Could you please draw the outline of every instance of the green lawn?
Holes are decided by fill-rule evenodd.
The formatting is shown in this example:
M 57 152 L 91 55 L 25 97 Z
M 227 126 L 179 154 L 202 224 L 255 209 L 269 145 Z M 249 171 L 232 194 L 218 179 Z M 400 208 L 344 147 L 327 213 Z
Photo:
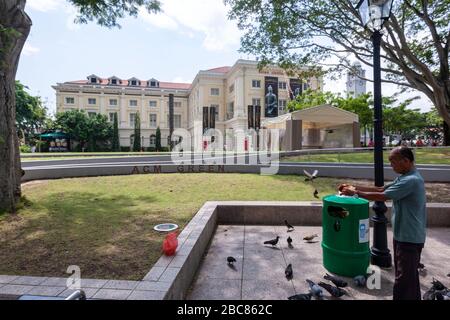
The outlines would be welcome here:
M 340 162 L 363 163 L 373 163 L 373 152 L 356 152 L 352 153 L 345 153 L 323 154 L 316 154 L 287 157 L 282 158 L 282 161 L 303 162 Z M 426 148 L 415 150 L 416 163 L 421 164 L 446 164 L 450 165 L 450 148 Z M 383 154 L 385 163 L 388 163 L 388 158 L 389 152 L 384 150 Z
M 139 175 L 65 179 L 31 182 L 23 186 L 23 194 L 27 200 L 17 216 L 0 215 L 0 274 L 47 276 L 68 276 L 65 272 L 68 265 L 80 265 L 82 277 L 108 278 L 136 280 L 142 279 L 161 254 L 163 236 L 152 229 L 154 225 L 164 222 L 173 222 L 179 224 L 182 229 L 207 200 L 316 200 L 313 196 L 314 188 L 300 176 L 265 176 L 250 174 L 225 174 L 191 173 L 181 174 Z M 328 178 L 318 178 L 315 183 L 320 196 L 335 193 L 340 180 Z M 439 193 L 431 192 L 441 201 L 450 192 L 442 186 L 438 186 Z

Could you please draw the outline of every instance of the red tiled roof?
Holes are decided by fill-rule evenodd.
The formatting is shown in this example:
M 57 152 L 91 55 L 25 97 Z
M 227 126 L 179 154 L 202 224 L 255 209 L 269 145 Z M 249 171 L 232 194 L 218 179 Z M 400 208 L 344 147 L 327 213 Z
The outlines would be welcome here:
M 188 83 L 181 83 L 163 82 L 159 82 L 159 88 L 164 89 L 175 89 L 186 90 L 190 88 L 192 84 Z M 64 83 L 86 84 L 92 84 L 85 80 L 77 80 L 75 81 L 70 81 Z M 148 86 L 148 81 L 144 81 L 140 80 L 141 84 L 136 87 L 147 88 Z M 109 81 L 107 80 L 109 79 L 100 79 L 99 77 L 100 83 L 96 83 L 96 84 L 103 85 L 107 85 Z M 115 86 L 128 87 L 128 80 L 121 80 L 121 84 Z
M 229 66 L 222 66 L 224 67 L 220 67 L 206 70 L 207 71 L 221 73 L 226 73 L 232 68 Z

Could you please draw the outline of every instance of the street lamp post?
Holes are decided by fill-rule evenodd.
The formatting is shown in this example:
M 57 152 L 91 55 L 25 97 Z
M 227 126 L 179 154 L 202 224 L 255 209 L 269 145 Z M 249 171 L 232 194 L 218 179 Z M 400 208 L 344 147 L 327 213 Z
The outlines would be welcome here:
M 360 13 L 363 24 L 367 27 L 372 30 L 373 54 L 374 103 L 374 152 L 375 186 L 380 187 L 384 186 L 383 142 L 382 119 L 381 82 L 380 51 L 381 35 L 381 31 L 384 22 L 388 20 L 391 12 L 392 4 L 393 0 L 361 0 L 356 7 Z M 372 208 L 376 215 L 371 218 L 374 225 L 373 240 L 373 245 L 371 248 L 371 263 L 380 267 L 386 268 L 391 267 L 392 263 L 391 255 L 387 245 L 387 219 L 385 215 L 387 208 L 384 202 L 376 200 Z

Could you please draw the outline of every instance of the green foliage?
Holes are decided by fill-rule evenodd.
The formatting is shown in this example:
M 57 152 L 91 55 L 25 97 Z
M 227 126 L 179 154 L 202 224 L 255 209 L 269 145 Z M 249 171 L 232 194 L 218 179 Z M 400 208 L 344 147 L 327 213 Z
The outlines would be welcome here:
M 134 127 L 134 132 L 133 147 L 133 151 L 141 151 L 141 137 L 140 122 L 140 118 L 139 113 L 136 113 Z
M 29 142 L 29 139 L 34 137 L 37 129 L 44 127 L 47 120 L 47 110 L 42 104 L 40 97 L 31 96 L 25 89 L 29 88 L 20 83 L 20 81 L 16 81 L 15 84 L 16 92 L 15 90 L 16 102 L 16 124 L 19 131 L 25 133 L 25 140 Z
M 330 104 L 336 107 L 336 102 L 337 96 L 330 92 L 323 92 L 319 90 L 314 90 L 308 89 L 301 94 L 297 96 L 296 99 L 289 101 L 287 106 L 289 111 L 299 110 L 320 105 L 326 104 Z
M 23 153 L 31 153 L 31 147 L 28 145 L 21 145 L 19 148 L 20 152 Z
M 161 132 L 159 126 L 158 126 L 156 130 L 156 135 L 155 133 L 156 139 L 155 137 L 156 142 L 155 140 L 155 145 L 156 151 L 161 151 Z
M 90 21 L 96 21 L 99 25 L 109 27 L 107 28 L 116 27 L 121 27 L 117 20 L 123 18 L 127 15 L 137 17 L 139 11 L 139 7 L 143 6 L 151 13 L 158 13 L 161 9 L 160 1 L 156 0 L 68 0 L 68 2 L 74 5 L 78 10 L 78 14 L 75 20 L 75 22 L 84 24 Z
M 118 126 L 118 122 L 117 113 L 114 113 L 113 129 L 112 146 L 112 150 L 113 152 L 117 152 L 120 151 L 119 131 Z

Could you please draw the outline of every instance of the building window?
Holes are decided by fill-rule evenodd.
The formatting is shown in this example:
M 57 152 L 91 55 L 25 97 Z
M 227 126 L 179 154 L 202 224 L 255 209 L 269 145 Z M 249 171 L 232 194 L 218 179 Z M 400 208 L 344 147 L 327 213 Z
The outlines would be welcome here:
M 138 84 L 137 80 L 131 80 L 130 83 L 131 86 L 137 86 Z
M 261 80 L 252 80 L 252 88 L 261 88 Z
M 155 100 L 150 100 L 149 102 L 149 106 L 152 107 L 157 107 L 157 101 Z
M 219 96 L 220 93 L 219 88 L 211 88 L 210 93 L 211 96 Z
M 149 124 L 151 128 L 156 128 L 157 124 L 157 114 L 150 114 L 149 117 Z
M 65 97 L 65 103 L 68 104 L 74 104 L 74 97 Z
M 217 121 L 219 118 L 219 105 L 217 104 L 211 104 L 210 107 L 214 107 L 215 109 L 215 120 Z
M 96 113 L 97 112 L 88 112 L 88 116 L 91 117 L 95 117 Z
M 280 99 L 279 102 L 279 113 L 281 114 L 285 113 L 287 104 L 287 101 L 283 99 Z
M 97 78 L 96 77 L 92 77 L 90 78 L 91 82 L 92 83 L 97 83 Z
M 111 79 L 111 84 L 113 85 L 117 85 L 118 83 L 117 84 L 117 79 Z
M 234 84 L 233 84 L 229 86 L 229 93 L 232 93 L 234 90 Z
M 156 81 L 150 81 L 150 87 L 158 87 L 158 82 Z
M 136 115 L 135 113 L 130 113 L 130 127 L 134 127 L 135 123 Z
M 129 104 L 131 107 L 136 107 L 137 105 L 137 100 L 131 100 L 130 99 Z
M 109 99 L 109 105 L 112 106 L 117 106 L 118 104 L 118 100 L 116 99 Z
M 255 106 L 261 106 L 261 99 L 259 98 L 253 98 L 252 101 L 252 105 Z
M 229 102 L 231 103 L 228 103 L 227 107 L 226 120 L 230 120 L 231 119 L 234 117 L 234 102 Z
M 181 126 L 181 115 L 179 115 L 175 114 L 173 120 L 175 121 L 173 122 L 174 128 L 180 128 Z M 170 117 L 171 116 L 167 115 L 167 122 L 169 128 L 170 125 Z
M 96 98 L 88 98 L 88 104 L 91 105 L 96 105 Z
M 155 146 L 156 144 L 156 135 L 151 134 L 153 135 L 150 136 L 150 146 Z
M 109 122 L 113 123 L 114 121 L 114 115 L 117 113 L 113 112 L 110 112 L 109 115 Z
M 287 88 L 287 83 L 283 81 L 281 81 L 277 84 L 279 85 L 279 89 L 286 90 Z
M 181 105 L 181 102 L 177 101 L 174 102 L 174 107 L 178 107 L 177 108 L 181 107 L 182 103 Z

